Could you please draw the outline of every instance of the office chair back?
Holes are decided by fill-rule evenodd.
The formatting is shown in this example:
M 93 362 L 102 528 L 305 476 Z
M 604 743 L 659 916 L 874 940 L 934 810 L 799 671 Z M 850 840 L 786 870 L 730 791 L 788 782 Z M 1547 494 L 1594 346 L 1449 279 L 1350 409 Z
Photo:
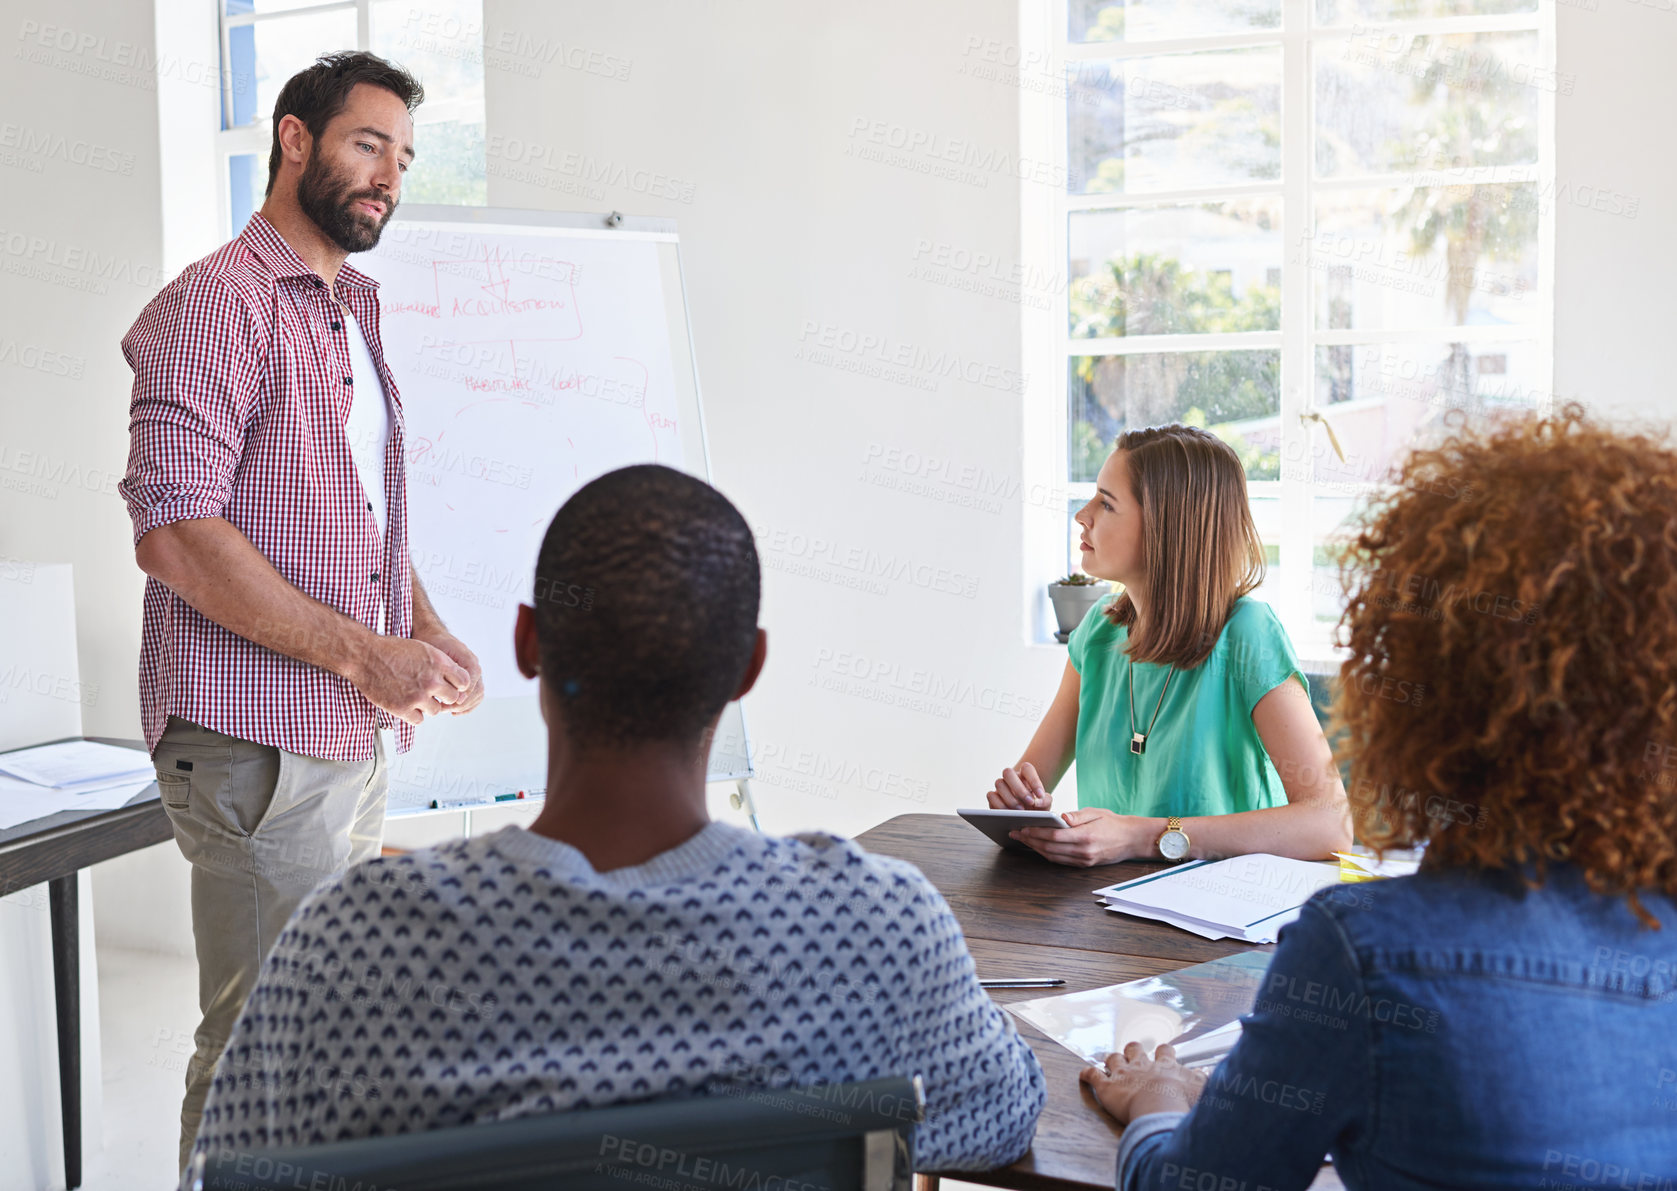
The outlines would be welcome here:
M 920 1076 L 806 1088 L 739 1087 L 702 1096 L 628 1104 L 301 1147 L 283 1147 L 195 1156 L 189 1186 L 195 1191 L 511 1191 L 624 1191 L 632 1186 L 667 1191 L 908 1191 L 912 1178 L 912 1129 L 925 1113 Z

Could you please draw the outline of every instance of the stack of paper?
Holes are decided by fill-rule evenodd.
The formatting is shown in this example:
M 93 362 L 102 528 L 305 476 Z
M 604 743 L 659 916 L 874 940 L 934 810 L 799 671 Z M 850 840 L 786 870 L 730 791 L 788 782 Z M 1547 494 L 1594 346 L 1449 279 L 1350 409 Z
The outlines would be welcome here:
M 0 773 L 38 785 L 52 787 L 71 792 L 104 788 L 123 781 L 153 775 L 152 763 L 147 753 L 80 739 L 0 753 Z
M 1273 943 L 1280 928 L 1296 918 L 1304 902 L 1316 891 L 1341 880 L 1336 863 L 1301 861 L 1259 852 L 1218 861 L 1197 861 L 1094 891 L 1110 911 L 1166 922 L 1209 939 L 1236 938 L 1252 943 Z
M 1267 953 L 1248 951 L 1164 974 L 1097 989 L 1012 1003 L 1005 1008 L 1087 1062 L 1097 1063 L 1134 1040 L 1150 1056 L 1160 1043 L 1172 1043 L 1179 1061 L 1188 1066 L 1212 1066 L 1236 1044 L 1241 1032 L 1240 1016 L 1251 1011 L 1270 958 Z
M 146 752 L 85 741 L 70 741 L 0 754 L 0 830 L 62 811 L 105 810 L 123 806 L 155 781 L 151 759 Z

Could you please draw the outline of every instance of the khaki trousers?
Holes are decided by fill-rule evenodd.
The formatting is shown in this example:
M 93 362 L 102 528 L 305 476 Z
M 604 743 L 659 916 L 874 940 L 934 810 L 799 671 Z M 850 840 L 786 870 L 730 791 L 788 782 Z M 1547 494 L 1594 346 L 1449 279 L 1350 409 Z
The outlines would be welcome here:
M 189 1156 L 217 1061 L 266 957 L 297 904 L 320 883 L 379 853 L 389 772 L 380 741 L 368 762 L 337 762 L 301 755 L 235 738 L 172 716 L 153 756 L 163 801 L 182 854 L 192 864 L 191 901 L 202 1019 L 195 1033 L 196 1050 L 187 1068 L 181 1119 L 180 1160 L 183 1170 Z

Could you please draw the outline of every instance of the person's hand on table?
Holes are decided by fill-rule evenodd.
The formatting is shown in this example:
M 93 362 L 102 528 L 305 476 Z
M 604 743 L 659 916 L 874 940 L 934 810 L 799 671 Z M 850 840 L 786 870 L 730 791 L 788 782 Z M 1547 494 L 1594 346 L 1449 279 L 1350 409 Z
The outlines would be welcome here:
M 1209 1076 L 1204 1070 L 1185 1068 L 1176 1061 L 1174 1047 L 1166 1043 L 1157 1047 L 1154 1057 L 1149 1060 L 1140 1044 L 1132 1041 L 1119 1053 L 1108 1054 L 1103 1067 L 1090 1065 L 1080 1072 L 1080 1082 L 1088 1084 L 1102 1107 L 1121 1124 L 1127 1124 L 1136 1118 L 1151 1113 L 1188 1111 L 1199 1099 Z
M 473 651 L 457 638 L 446 632 L 437 632 L 420 639 L 445 654 L 468 673 L 470 684 L 451 705 L 436 707 L 437 713 L 446 710 L 454 715 L 462 715 L 469 712 L 482 702 L 485 695 L 481 663 Z
M 1052 795 L 1046 790 L 1032 763 L 1024 762 L 1017 769 L 1005 768 L 992 789 L 987 795 L 990 809 L 1027 810 L 1051 810 Z
M 1061 816 L 1069 828 L 1027 827 L 1012 831 L 1009 836 L 1057 863 L 1083 867 L 1113 863 L 1153 854 L 1160 829 L 1156 822 L 1142 817 L 1119 815 L 1106 809 L 1087 808 L 1064 811 Z

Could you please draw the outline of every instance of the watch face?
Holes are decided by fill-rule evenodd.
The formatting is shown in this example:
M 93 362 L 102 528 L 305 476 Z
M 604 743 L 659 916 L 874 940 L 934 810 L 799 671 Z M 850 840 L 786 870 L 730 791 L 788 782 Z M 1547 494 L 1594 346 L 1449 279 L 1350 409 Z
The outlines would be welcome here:
M 1162 834 L 1158 843 L 1159 850 L 1166 859 L 1173 860 L 1178 860 L 1186 856 L 1189 846 L 1189 839 L 1181 830 L 1171 830 Z

